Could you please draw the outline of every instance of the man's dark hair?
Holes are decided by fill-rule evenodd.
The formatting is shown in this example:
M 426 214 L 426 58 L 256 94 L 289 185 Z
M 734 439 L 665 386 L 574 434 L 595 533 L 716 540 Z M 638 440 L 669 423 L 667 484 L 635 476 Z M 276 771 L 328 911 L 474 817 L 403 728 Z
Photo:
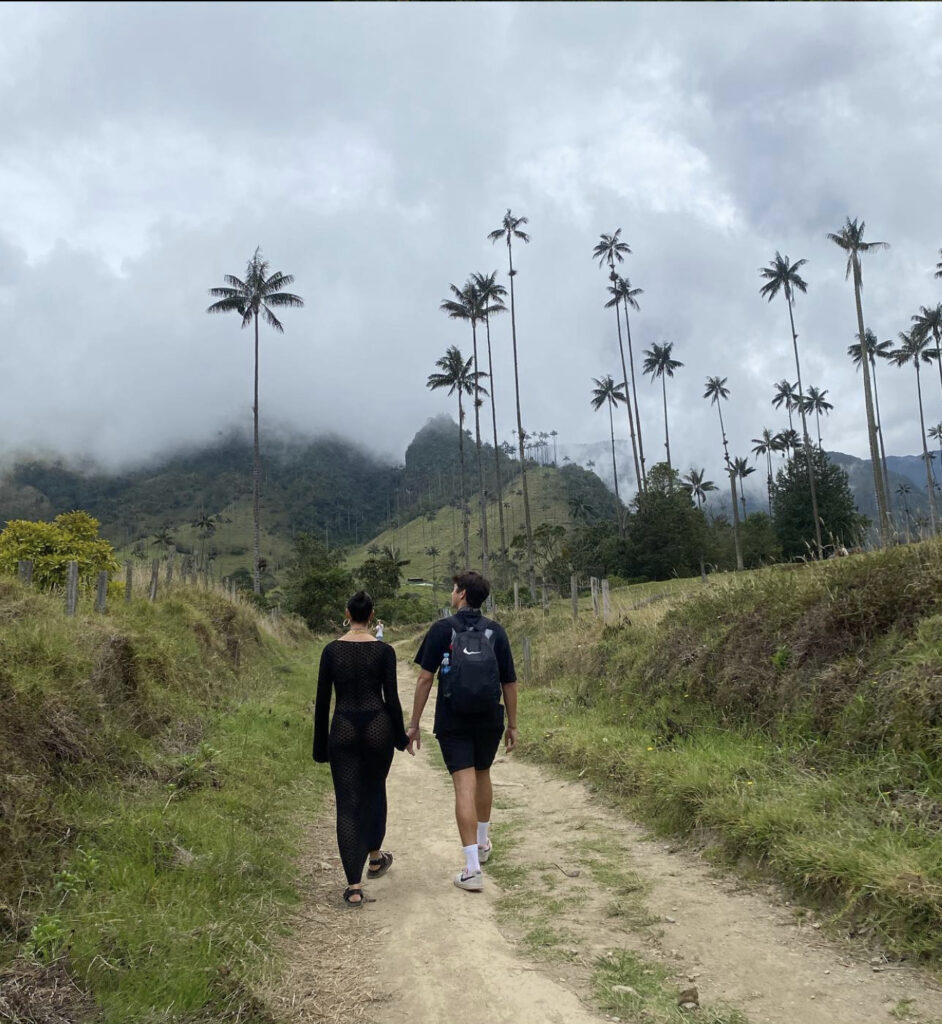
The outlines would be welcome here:
M 360 624 L 367 623 L 374 608 L 374 604 L 371 597 L 367 592 L 360 590 L 351 597 L 347 603 L 347 611 L 351 621 Z
M 464 591 L 467 605 L 474 609 L 480 609 L 490 593 L 490 584 L 479 572 L 468 570 L 453 577 L 453 581 L 459 591 Z

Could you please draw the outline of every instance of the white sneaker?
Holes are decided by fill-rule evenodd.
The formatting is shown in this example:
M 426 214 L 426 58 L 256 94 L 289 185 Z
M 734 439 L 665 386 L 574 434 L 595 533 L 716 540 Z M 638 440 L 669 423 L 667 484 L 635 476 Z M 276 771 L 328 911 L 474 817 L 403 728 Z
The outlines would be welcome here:
M 481 871 L 469 873 L 462 871 L 457 874 L 454 879 L 454 885 L 459 888 L 467 891 L 476 892 L 483 891 L 483 875 Z
M 493 849 L 492 839 L 488 838 L 487 846 L 485 847 L 479 845 L 478 849 L 479 863 L 484 864 L 488 861 Z

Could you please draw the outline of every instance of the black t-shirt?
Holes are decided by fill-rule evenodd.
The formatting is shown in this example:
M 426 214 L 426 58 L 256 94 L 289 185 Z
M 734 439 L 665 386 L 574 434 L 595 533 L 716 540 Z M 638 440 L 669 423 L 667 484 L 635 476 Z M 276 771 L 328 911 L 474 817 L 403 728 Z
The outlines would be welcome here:
M 479 610 L 464 608 L 454 614 L 473 623 L 477 630 L 491 629 L 493 633 L 493 645 L 498 668 L 501 685 L 516 682 L 515 668 L 507 634 L 500 624 L 483 616 Z M 432 673 L 439 671 L 444 654 L 451 648 L 453 628 L 448 619 L 441 619 L 430 627 L 414 659 L 421 668 Z M 496 727 L 503 723 L 503 708 L 498 703 L 493 710 L 476 716 L 460 715 L 452 710 L 448 701 L 443 699 L 440 684 L 436 699 L 434 733 L 460 728 L 465 724 L 485 725 L 492 721 Z

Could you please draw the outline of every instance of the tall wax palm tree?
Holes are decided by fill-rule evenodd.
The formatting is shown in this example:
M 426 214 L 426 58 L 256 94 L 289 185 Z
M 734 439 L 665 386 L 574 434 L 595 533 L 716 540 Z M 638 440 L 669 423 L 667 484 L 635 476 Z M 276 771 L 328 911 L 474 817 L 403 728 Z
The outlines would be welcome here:
M 490 331 L 490 317 L 508 310 L 503 300 L 508 290 L 497 282 L 497 270 L 489 274 L 472 273 L 472 280 L 483 304 L 488 358 L 488 371 L 490 386 L 490 399 L 494 444 L 495 469 L 497 488 L 500 538 L 500 552 L 503 559 L 507 557 L 507 547 L 503 505 L 503 488 L 500 458 L 502 447 L 498 442 L 496 415 L 496 404 Z
M 635 467 L 636 485 L 639 492 L 643 489 L 643 484 L 633 417 L 630 403 L 627 399 L 629 383 L 622 336 L 619 307 L 622 297 L 616 288 L 618 276 L 615 270 L 615 262 L 622 263 L 625 255 L 631 253 L 631 249 L 626 242 L 620 240 L 621 229 L 619 228 L 611 235 L 602 234 L 592 253 L 593 257 L 598 259 L 600 268 L 607 263 L 609 268 L 609 277 L 612 283 L 608 290 L 613 293 L 612 299 L 605 303 L 605 308 L 615 308 L 619 347 L 623 376 L 623 384 L 626 397 L 626 406 Z
M 744 567 L 741 545 L 736 487 L 734 470 L 728 452 L 728 445 L 722 415 L 721 402 L 727 400 L 729 396 L 729 390 L 726 386 L 728 378 L 724 377 L 713 376 L 707 378 L 703 397 L 711 399 L 711 404 L 716 404 L 719 416 L 724 454 L 724 461 L 729 477 L 732 502 L 732 509 L 734 532 L 734 541 L 737 567 L 737 571 L 742 571 Z
M 258 595 L 261 591 L 260 518 L 260 477 L 259 418 L 258 388 L 259 374 L 259 316 L 278 333 L 283 333 L 283 326 L 272 309 L 287 307 L 303 307 L 303 300 L 298 296 L 284 291 L 294 280 L 293 276 L 279 272 L 269 273 L 269 263 L 263 259 L 260 248 L 256 248 L 252 257 L 247 263 L 244 281 L 233 275 L 224 275 L 225 286 L 209 289 L 209 295 L 217 299 L 207 310 L 209 314 L 235 312 L 242 318 L 242 328 L 254 325 L 254 391 L 253 414 L 253 591 Z
M 775 389 L 772 400 L 772 406 L 777 409 L 784 405 L 788 415 L 789 423 L 789 430 L 793 429 L 793 423 L 792 412 L 797 406 L 799 398 L 798 385 L 783 379 L 775 384 Z
M 707 499 L 707 493 L 717 490 L 716 486 L 712 481 L 705 479 L 705 468 L 697 469 L 691 468 L 687 475 L 682 478 L 685 486 L 689 487 L 690 491 L 696 502 L 698 510 L 702 510 L 703 505 Z
M 884 359 L 891 358 L 893 344 L 891 340 L 878 341 L 873 331 L 867 327 L 865 334 L 865 345 L 871 370 L 875 405 L 876 426 L 878 437 L 885 491 L 889 503 L 890 489 L 884 437 L 879 399 L 878 382 L 876 371 L 877 358 Z M 847 351 L 859 371 L 861 360 L 861 346 L 858 333 L 858 342 L 849 346 Z
M 803 258 L 792 264 L 787 257 L 776 251 L 774 258 L 767 267 L 761 268 L 759 273 L 767 282 L 759 290 L 770 302 L 781 290 L 787 301 L 797 376 L 797 406 L 801 415 L 802 429 L 815 530 L 818 559 L 823 558 L 823 548 L 811 449 L 811 441 L 808 433 L 797 340 L 798 336 L 794 325 L 793 305 L 796 292 L 807 293 L 807 284 L 798 272 L 807 261 Z
M 673 342 L 665 342 L 660 344 L 656 343 L 652 344 L 652 349 L 644 351 L 643 372 L 651 376 L 652 380 L 660 378 L 662 382 L 662 389 L 665 429 L 665 444 L 668 468 L 672 479 L 672 470 L 669 440 L 668 418 L 666 396 L 666 377 L 673 377 L 675 369 L 681 368 L 684 364 L 672 358 Z
M 911 520 L 910 511 L 908 503 L 908 496 L 911 492 L 911 486 L 907 483 L 900 483 L 896 489 L 896 493 L 903 507 L 907 528 L 907 540 L 911 539 L 910 535 L 911 531 Z
M 942 385 L 942 303 L 932 307 L 921 306 L 918 314 L 914 315 L 911 319 L 914 325 L 914 330 L 923 335 L 931 336 L 934 342 L 930 352 L 931 357 L 937 361 L 940 379 Z
M 744 490 L 744 483 L 745 477 L 755 472 L 755 467 L 750 466 L 746 457 L 737 457 L 733 459 L 733 465 L 734 471 L 739 480 L 740 498 L 742 504 L 744 521 L 747 516 L 746 509 L 746 498 Z
M 460 493 L 459 498 L 462 511 L 463 542 L 465 566 L 470 565 L 469 512 L 465 496 L 464 425 L 463 395 L 473 396 L 475 392 L 483 390 L 480 386 L 480 375 L 472 370 L 473 356 L 466 360 L 460 350 L 455 346 L 450 346 L 443 357 L 435 362 L 440 371 L 429 375 L 426 386 L 433 390 L 448 388 L 448 395 L 458 394 L 459 453 L 460 457 Z
M 823 390 L 815 386 L 809 386 L 806 393 L 800 400 L 803 410 L 807 414 L 814 414 L 816 418 L 816 425 L 818 441 L 818 447 L 823 448 L 820 427 L 820 416 L 823 412 L 826 416 L 834 408 L 833 404 L 827 401 L 828 389 Z
M 942 423 L 940 423 L 928 428 L 927 432 L 927 436 L 933 439 L 938 443 L 940 451 L 940 466 L 942 466 Z
M 633 413 L 629 403 L 628 410 L 629 418 L 633 415 L 635 421 L 637 441 L 636 459 L 640 467 L 639 489 L 646 489 L 646 472 L 642 432 L 636 386 L 636 376 L 633 358 L 633 347 L 630 330 L 629 306 L 637 311 L 640 307 L 637 301 L 637 296 L 644 293 L 642 288 L 632 288 L 629 278 L 614 275 L 613 283 L 607 288 L 613 297 L 605 304 L 606 308 L 617 307 L 620 301 L 624 310 L 628 348 L 628 362 L 633 404 Z M 622 351 L 622 368 L 625 373 L 624 356 Z M 633 430 L 632 434 L 633 444 L 635 435 Z
M 481 524 L 480 529 L 482 544 L 482 572 L 486 578 L 489 574 L 489 548 L 487 524 L 487 502 L 481 444 L 480 417 L 480 407 L 482 403 L 476 329 L 478 321 L 484 318 L 486 305 L 471 278 L 461 289 L 450 283 L 450 289 L 454 298 L 442 300 L 439 308 L 451 318 L 469 321 L 472 329 L 473 354 L 475 439 L 476 464 L 478 477 L 480 512 Z
M 760 437 L 752 439 L 753 444 L 752 453 L 757 456 L 765 456 L 767 461 L 767 486 L 769 515 L 772 516 L 771 495 L 771 488 L 773 480 L 773 476 L 771 455 L 775 451 L 780 450 L 780 445 L 775 435 L 767 428 L 763 428 Z
M 493 242 L 505 240 L 507 246 L 510 284 L 512 341 L 514 362 L 517 423 L 517 439 L 519 452 L 525 521 L 528 580 L 532 602 L 537 600 L 533 545 L 533 535 L 528 493 L 524 447 L 525 438 L 522 424 L 519 381 L 519 369 L 515 322 L 514 268 L 512 258 L 512 243 L 515 238 L 525 244 L 529 243 L 530 237 L 521 227 L 529 222 L 526 217 L 514 217 L 509 208 L 505 214 L 500 227 L 490 232 L 487 237 Z
M 430 545 L 425 550 L 425 554 L 431 558 L 432 562 L 432 577 L 433 575 L 432 585 L 433 593 L 437 589 L 438 579 L 437 581 L 436 561 L 441 552 L 435 545 Z
M 782 452 L 785 459 L 792 457 L 801 443 L 801 439 L 797 431 L 793 429 L 783 429 L 775 435 L 774 439 L 778 445 L 777 450 Z
M 847 253 L 845 279 L 853 275 L 854 289 L 859 338 L 866 338 L 861 299 L 862 282 L 861 254 L 888 248 L 888 244 L 884 242 L 864 242 L 865 221 L 852 220 L 848 217 L 840 231 L 828 233 L 827 238 Z M 871 382 L 869 360 L 863 359 L 861 363 L 864 391 L 867 428 L 880 528 L 881 540 L 884 546 L 889 542 L 890 528 L 887 497 L 884 479 L 879 468 L 879 457 Z
M 926 440 L 927 434 L 925 425 L 921 389 L 920 362 L 931 363 L 932 355 L 928 333 L 921 333 L 914 329 L 909 332 L 899 332 L 898 337 L 901 345 L 892 353 L 892 360 L 899 367 L 912 362 L 915 368 L 922 443 L 927 482 L 931 530 L 935 536 L 937 515 L 931 463 Z
M 618 482 L 612 409 L 618 404 L 627 402 L 627 397 L 620 384 L 616 384 L 609 374 L 600 379 L 592 378 L 595 387 L 592 391 L 591 405 L 596 412 L 604 405 L 608 406 L 609 415 L 613 472 L 616 500 L 620 501 Z

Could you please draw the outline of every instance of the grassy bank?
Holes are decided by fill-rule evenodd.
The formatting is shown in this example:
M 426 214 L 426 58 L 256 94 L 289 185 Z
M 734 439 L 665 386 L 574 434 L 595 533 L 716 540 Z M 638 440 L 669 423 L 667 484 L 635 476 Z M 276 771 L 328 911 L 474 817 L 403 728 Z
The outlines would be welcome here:
M 818 565 L 780 567 L 713 583 L 685 598 L 628 611 L 607 627 L 585 619 L 574 627 L 560 608 L 548 618 L 522 612 L 510 625 L 517 641 L 529 634 L 533 647 L 533 684 L 522 693 L 523 752 L 577 771 L 660 832 L 696 837 L 741 868 L 769 870 L 808 900 L 826 908 L 845 931 L 877 941 L 894 953 L 942 959 L 942 545 L 925 544 Z
M 65 618 L 57 601 L 8 581 L 0 582 L 0 849 L 0 1018 L 42 1005 L 68 1018 L 113 1021 L 269 1021 L 251 992 L 273 967 L 267 950 L 294 895 L 293 882 L 300 829 L 319 804 L 328 778 L 310 765 L 310 714 L 316 646 L 289 621 L 275 626 L 246 607 L 192 587 L 155 603 L 116 604 L 109 616 Z

